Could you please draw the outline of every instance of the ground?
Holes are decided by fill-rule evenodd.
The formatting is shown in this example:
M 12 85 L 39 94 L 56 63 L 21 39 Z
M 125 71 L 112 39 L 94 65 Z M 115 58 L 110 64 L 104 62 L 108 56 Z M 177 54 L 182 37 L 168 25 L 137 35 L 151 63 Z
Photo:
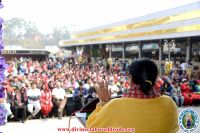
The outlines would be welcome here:
M 2 132 L 5 133 L 68 133 L 68 131 L 58 131 L 58 128 L 67 128 L 68 126 L 69 121 L 69 117 L 66 117 L 61 120 L 59 120 L 56 118 L 45 120 L 40 120 L 42 119 L 36 120 L 32 120 L 26 121 L 26 123 L 25 124 L 17 122 L 14 122 L 8 123 L 4 126 L 1 126 L 0 129 L 0 133 Z M 70 127 L 83 127 L 81 123 L 74 117 L 73 116 L 70 123 Z M 187 108 L 191 108 L 198 112 L 199 116 L 200 114 L 200 107 L 183 107 L 178 109 L 180 113 L 180 111 Z M 200 133 L 200 125 L 197 130 L 193 133 Z M 179 130 L 178 133 L 183 133 L 183 131 Z M 85 133 L 87 132 L 82 132 Z

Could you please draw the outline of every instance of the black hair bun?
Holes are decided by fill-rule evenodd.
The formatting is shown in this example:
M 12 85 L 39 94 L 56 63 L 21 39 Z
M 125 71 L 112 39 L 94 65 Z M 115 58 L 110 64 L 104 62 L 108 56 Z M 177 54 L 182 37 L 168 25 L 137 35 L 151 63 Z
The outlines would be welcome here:
M 158 73 L 158 69 L 156 64 L 151 60 L 146 58 L 142 58 L 144 59 L 139 59 L 133 62 L 130 66 L 129 72 L 131 76 L 132 82 L 137 85 L 140 85 L 140 89 L 145 95 L 149 95 L 149 93 L 152 89 L 155 84 Z
M 141 90 L 144 94 L 148 94 L 152 88 L 152 83 L 148 82 L 145 81 L 142 85 L 141 83 Z

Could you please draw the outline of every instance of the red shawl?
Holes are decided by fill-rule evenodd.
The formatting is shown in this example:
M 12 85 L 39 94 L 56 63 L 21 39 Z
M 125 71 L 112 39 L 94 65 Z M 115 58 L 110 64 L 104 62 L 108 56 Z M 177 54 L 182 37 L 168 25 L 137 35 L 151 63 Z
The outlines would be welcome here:
M 136 85 L 132 83 L 129 89 L 128 88 L 128 92 L 123 95 L 123 97 L 135 98 L 146 99 L 155 98 L 160 96 L 159 90 L 154 87 L 150 90 L 149 95 L 145 95 L 140 89 L 140 85 Z

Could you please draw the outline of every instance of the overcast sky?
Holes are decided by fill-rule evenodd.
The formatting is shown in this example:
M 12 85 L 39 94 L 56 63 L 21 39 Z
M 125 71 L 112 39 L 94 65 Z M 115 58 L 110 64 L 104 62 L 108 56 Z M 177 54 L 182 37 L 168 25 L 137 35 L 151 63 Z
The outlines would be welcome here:
M 0 11 L 0 15 L 5 19 L 10 19 L 16 17 L 23 18 L 28 21 L 34 21 L 40 32 L 44 33 L 48 33 L 52 32 L 53 27 L 68 26 L 70 31 L 77 31 L 98 26 L 123 20 L 156 12 L 171 8 L 176 7 L 190 3 L 200 0 L 3 0 L 4 8 Z

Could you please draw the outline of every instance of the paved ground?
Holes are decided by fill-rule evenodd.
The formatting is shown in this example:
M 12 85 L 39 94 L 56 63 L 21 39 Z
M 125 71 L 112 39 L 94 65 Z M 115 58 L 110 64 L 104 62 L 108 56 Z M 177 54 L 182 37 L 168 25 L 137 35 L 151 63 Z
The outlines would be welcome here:
M 59 120 L 55 118 L 54 119 L 42 120 L 30 120 L 25 123 L 25 124 L 17 122 L 14 122 L 8 123 L 4 126 L 0 126 L 0 132 L 7 133 L 69 133 L 66 131 L 58 131 L 58 128 L 67 128 L 68 126 L 69 121 L 69 117 L 66 117 L 62 119 L 64 120 Z M 72 117 L 71 122 L 71 127 L 83 127 L 81 123 L 74 117 Z M 193 109 L 197 111 L 200 117 L 200 107 L 192 107 L 192 110 Z M 200 125 L 197 130 L 193 133 L 200 133 Z M 191 108 L 191 107 L 185 107 L 183 108 L 179 108 L 179 112 L 182 110 L 187 108 Z M 183 133 L 181 130 L 177 132 L 179 133 Z M 87 132 L 83 132 L 81 133 L 85 133 Z
M 58 128 L 67 128 L 68 126 L 69 121 L 69 117 L 66 117 L 61 120 L 60 120 L 56 118 L 45 120 L 30 120 L 25 122 L 27 123 L 13 122 L 8 123 L 4 126 L 0 126 L 0 133 L 2 132 L 5 133 L 69 133 L 66 131 L 58 131 Z M 83 127 L 81 123 L 74 117 L 72 117 L 70 127 Z M 82 132 L 85 133 L 87 132 Z

